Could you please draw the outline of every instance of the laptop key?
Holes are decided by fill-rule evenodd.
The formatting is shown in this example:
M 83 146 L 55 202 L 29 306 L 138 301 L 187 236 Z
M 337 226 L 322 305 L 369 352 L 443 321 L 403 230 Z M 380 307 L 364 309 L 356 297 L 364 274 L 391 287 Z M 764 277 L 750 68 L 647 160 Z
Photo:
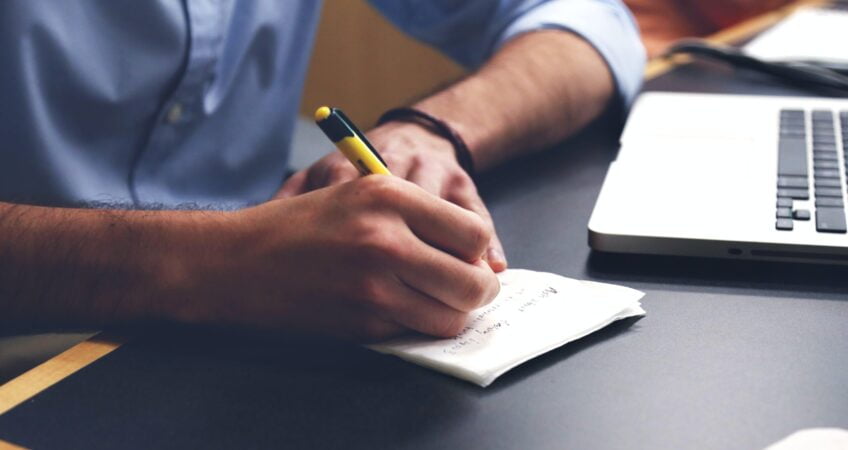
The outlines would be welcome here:
M 843 183 L 838 179 L 817 179 L 814 181 L 814 185 L 817 190 L 821 188 L 841 188 Z
M 789 231 L 793 230 L 793 221 L 790 219 L 777 219 L 776 222 L 776 229 L 779 230 Z
M 780 137 L 783 138 L 787 137 L 804 139 L 806 135 L 805 131 L 802 129 L 796 129 L 781 129 L 780 133 Z
M 814 178 L 834 178 L 839 179 L 839 171 L 830 169 L 824 169 L 822 170 L 814 170 Z
M 842 198 L 842 192 L 840 188 L 817 188 L 815 191 L 816 198 L 829 197 L 833 197 Z
M 809 210 L 805 209 L 799 209 L 794 211 L 793 212 L 793 218 L 796 220 L 801 220 L 803 221 L 810 220 L 811 216 L 811 214 Z
M 808 179 L 805 177 L 778 177 L 778 188 L 808 188 Z
M 777 194 L 778 197 L 787 197 L 799 200 L 809 200 L 809 192 L 807 189 L 779 188 Z
M 777 208 L 792 208 L 793 204 L 793 199 L 784 197 L 780 197 L 778 198 L 777 199 L 777 205 L 776 203 Z
M 834 161 L 838 161 L 838 155 L 835 150 L 821 151 L 814 150 L 813 152 L 814 158 L 814 162 L 819 160 Z
M 777 208 L 776 213 L 776 218 L 780 219 L 781 218 L 792 218 L 792 212 L 791 208 Z
M 827 151 L 836 152 L 837 150 L 835 141 L 820 141 L 814 140 L 812 146 L 814 151 Z
M 831 169 L 838 169 L 840 166 L 838 160 L 824 160 L 818 159 L 820 160 L 814 160 L 814 170 Z
M 829 207 L 837 207 L 841 208 L 844 206 L 842 198 L 824 197 L 822 198 L 816 198 L 815 203 L 816 208 Z
M 808 169 L 807 164 L 807 151 L 806 140 L 801 138 L 781 138 L 779 141 L 779 149 L 778 174 L 786 176 L 807 176 Z
M 820 232 L 843 233 L 847 232 L 845 212 L 843 208 L 823 207 L 816 210 L 816 229 Z

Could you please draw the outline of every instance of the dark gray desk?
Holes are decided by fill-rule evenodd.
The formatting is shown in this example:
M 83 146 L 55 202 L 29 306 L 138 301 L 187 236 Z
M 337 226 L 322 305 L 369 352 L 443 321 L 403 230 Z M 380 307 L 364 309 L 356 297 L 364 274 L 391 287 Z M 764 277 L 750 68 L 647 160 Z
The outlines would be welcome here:
M 848 273 L 845 269 L 592 254 L 586 244 L 586 224 L 608 164 L 614 156 L 618 129 L 597 125 L 559 149 L 514 163 L 484 179 L 482 185 L 513 266 L 630 285 L 645 291 L 646 319 L 619 324 L 525 364 L 485 390 L 360 348 L 332 343 L 270 342 L 181 330 L 156 331 L 156 338 L 138 338 L 0 418 L 0 438 L 36 448 L 77 447 L 143 448 L 152 447 L 421 448 L 514 449 L 551 448 L 750 449 L 763 447 L 802 427 L 848 425 Z M 758 78 L 709 67 L 687 67 L 650 82 L 649 89 L 784 93 Z

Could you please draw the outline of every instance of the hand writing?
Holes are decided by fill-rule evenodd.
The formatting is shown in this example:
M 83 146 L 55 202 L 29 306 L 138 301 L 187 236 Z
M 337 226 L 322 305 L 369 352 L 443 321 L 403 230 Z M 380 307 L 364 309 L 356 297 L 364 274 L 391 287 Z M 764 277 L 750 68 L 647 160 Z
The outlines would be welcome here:
M 234 213 L 237 219 L 228 224 L 230 235 L 240 236 L 236 243 L 221 241 L 224 258 L 203 258 L 204 297 L 210 297 L 214 308 L 203 308 L 218 315 L 199 319 L 254 327 L 336 335 L 367 340 L 381 339 L 407 329 L 442 337 L 453 336 L 461 330 L 469 312 L 489 302 L 496 296 L 500 286 L 495 274 L 481 258 L 491 240 L 491 229 L 478 215 L 429 194 L 419 187 L 397 177 L 374 175 L 288 199 L 271 201 L 259 206 Z
M 420 186 L 426 191 L 475 213 L 481 217 L 492 231 L 492 238 L 484 257 L 494 271 L 503 271 L 507 265 L 502 246 L 495 232 L 491 215 L 479 195 L 472 179 L 457 163 L 452 146 L 448 141 L 416 125 L 396 122 L 389 122 L 369 132 L 367 137 L 379 151 L 394 175 L 408 180 Z M 339 152 L 333 152 L 306 169 L 295 174 L 285 183 L 278 194 L 277 198 L 287 198 L 317 189 L 353 180 L 360 176 L 357 171 Z

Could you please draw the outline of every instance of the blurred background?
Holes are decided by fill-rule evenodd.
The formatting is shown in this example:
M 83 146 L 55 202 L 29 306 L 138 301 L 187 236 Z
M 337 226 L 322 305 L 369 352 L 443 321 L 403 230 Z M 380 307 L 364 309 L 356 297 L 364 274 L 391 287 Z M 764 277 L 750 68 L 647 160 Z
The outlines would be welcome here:
M 301 108 L 302 115 L 310 117 L 317 106 L 331 104 L 342 108 L 363 127 L 369 128 L 382 112 L 392 107 L 407 103 L 459 78 L 464 74 L 464 69 L 432 49 L 404 35 L 385 20 L 363 0 L 326 0 L 310 67 Z M 674 41 L 686 37 L 703 37 L 753 17 L 795 2 L 788 0 L 624 0 L 636 18 L 642 32 L 643 41 L 651 57 L 659 55 Z M 345 67 L 345 73 L 339 73 L 338 67 Z

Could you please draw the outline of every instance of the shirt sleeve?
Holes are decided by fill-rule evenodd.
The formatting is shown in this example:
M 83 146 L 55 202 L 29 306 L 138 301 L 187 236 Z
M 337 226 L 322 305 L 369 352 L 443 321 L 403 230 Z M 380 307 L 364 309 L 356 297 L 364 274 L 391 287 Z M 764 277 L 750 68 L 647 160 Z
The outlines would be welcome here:
M 610 69 L 621 101 L 626 107 L 631 104 L 641 86 L 645 61 L 645 52 L 640 40 L 638 28 L 632 16 L 620 0 L 383 0 L 370 0 L 373 6 L 397 26 L 415 38 L 435 47 L 460 64 L 472 68 L 479 66 L 495 51 L 512 38 L 527 32 L 542 29 L 559 29 L 572 32 L 589 42 L 601 55 Z

